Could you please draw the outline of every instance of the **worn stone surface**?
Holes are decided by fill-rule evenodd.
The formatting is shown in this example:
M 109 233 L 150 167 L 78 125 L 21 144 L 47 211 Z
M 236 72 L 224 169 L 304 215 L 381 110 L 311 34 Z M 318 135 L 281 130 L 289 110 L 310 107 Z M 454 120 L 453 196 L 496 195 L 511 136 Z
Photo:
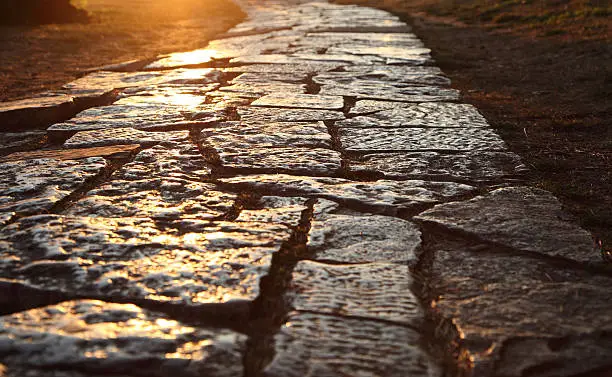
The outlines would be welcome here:
M 420 104 L 403 104 L 388 110 L 383 110 L 364 116 L 358 116 L 335 124 L 341 128 L 391 128 L 414 127 L 442 127 L 447 128 L 458 127 L 462 128 L 471 127 L 489 127 L 487 122 L 473 105 L 446 103 L 422 103 Z
M 341 110 L 344 105 L 344 101 L 341 95 L 328 96 L 304 94 L 292 93 L 288 93 L 284 94 L 274 94 L 263 96 L 252 103 L 253 106 L 275 107 L 288 108 L 320 109 L 325 110 Z
M 401 151 L 453 151 L 457 152 L 487 150 L 506 150 L 505 143 L 493 129 L 481 128 L 436 129 L 428 128 L 343 128 L 339 131 L 342 147 L 348 151 L 377 152 L 382 151 L 396 152 Z
M 310 250 L 315 253 L 314 259 L 320 261 L 328 261 L 336 263 L 391 262 L 415 262 L 417 258 L 416 251 L 419 247 L 421 242 L 421 233 L 414 224 L 404 220 L 392 217 L 372 215 L 359 215 L 323 214 L 315 216 L 312 222 L 307 244 Z
M 414 208 L 427 204 L 435 203 L 445 199 L 447 200 L 455 196 L 468 194 L 475 189 L 468 185 L 449 182 L 429 182 L 416 180 L 399 182 L 395 181 L 380 180 L 375 182 L 355 182 L 339 178 L 331 178 L 279 175 L 255 175 L 221 179 L 222 182 L 252 189 L 264 190 L 279 193 L 294 193 L 307 196 L 324 198 L 348 204 L 367 208 L 376 212 L 395 214 L 398 210 Z
M 278 224 L 282 224 L 288 226 L 295 227 L 299 225 L 303 211 L 307 210 L 306 203 L 307 199 L 299 197 L 288 197 L 264 196 L 259 200 L 257 209 L 243 209 L 240 213 L 236 220 L 240 222 L 260 222 Z
M 333 96 L 352 96 L 361 99 L 374 99 L 390 101 L 411 102 L 429 102 L 454 101 L 459 99 L 459 92 L 453 89 L 443 88 L 435 86 L 420 86 L 377 80 L 352 79 L 350 82 L 342 83 L 331 83 L 321 86 L 320 95 Z
M 348 65 L 343 67 L 341 72 L 324 72 L 317 74 L 313 79 L 316 83 L 321 84 L 350 83 L 353 79 L 368 80 L 373 79 L 405 84 L 431 85 L 450 86 L 450 80 L 443 76 L 439 68 L 430 66 L 415 66 L 408 69 L 404 66 L 374 65 L 358 65 L 352 66 Z
M 410 290 L 413 282 L 408 266 L 404 264 L 378 263 L 370 263 L 354 265 L 331 265 L 308 261 L 303 261 L 298 263 L 293 273 L 293 278 L 288 294 L 292 308 L 298 311 L 314 312 L 333 315 L 385 320 L 402 325 L 418 327 L 422 324 L 424 315 L 417 298 Z
M 92 157 L 78 160 L 33 159 L 14 162 L 6 162 L 0 163 L 0 169 L 3 173 L 0 178 L 0 212 L 15 212 L 21 215 L 46 212 L 56 203 L 80 188 L 86 181 L 101 173 L 108 163 L 101 157 Z
M 481 151 L 446 154 L 434 152 L 390 153 L 367 154 L 351 161 L 351 170 L 356 172 L 363 171 L 373 171 L 382 172 L 386 177 L 400 179 L 419 177 L 427 177 L 431 179 L 460 179 L 474 181 L 494 180 L 509 177 L 515 177 L 524 173 L 526 169 L 519 156 L 511 152 Z
M 64 146 L 68 148 L 83 148 L 100 146 L 140 144 L 144 146 L 160 143 L 166 141 L 175 142 L 188 140 L 189 135 L 188 131 L 147 132 L 131 128 L 111 128 L 107 129 L 93 130 L 78 132 L 64 143 Z
M 19 149 L 23 148 L 34 147 L 42 145 L 46 139 L 46 132 L 18 132 L 14 133 L 2 132 L 0 134 L 0 152 L 11 150 Z
M 41 150 L 25 152 L 18 152 L 12 153 L 4 157 L 0 158 L 0 162 L 39 159 L 72 160 L 81 159 L 91 157 L 103 157 L 126 156 L 141 147 L 139 144 L 128 144 L 125 145 L 98 147 L 75 149 L 65 150 L 67 149 L 61 149 Z
M 129 304 L 117 304 L 90 300 L 72 301 L 6 316 L 0 320 L 0 360 L 7 365 L 8 369 L 33 368 L 44 370 L 77 370 L 87 375 L 114 373 L 125 375 L 172 376 L 178 373 L 185 376 L 236 376 L 242 373 L 241 354 L 245 348 L 246 336 L 227 330 L 191 327 L 156 313 L 144 310 Z
M 252 82 L 238 82 L 231 85 L 222 87 L 219 90 L 223 92 L 235 92 L 247 97 L 258 98 L 265 95 L 272 94 L 276 94 L 285 92 L 292 93 L 306 93 L 306 87 L 304 84 L 280 82 L 270 80 L 266 82 L 250 81 Z
M 74 112 L 76 107 L 72 96 L 65 95 L 52 96 L 5 102 L 0 102 L 0 130 L 4 131 L 20 129 L 19 130 L 39 128 L 66 118 Z
M 264 376 L 271 377 L 306 376 L 352 376 L 356 375 L 371 376 L 383 375 L 388 377 L 409 375 L 420 376 L 439 376 L 440 371 L 430 358 L 418 347 L 419 335 L 411 329 L 380 322 L 316 314 L 293 314 L 276 337 L 276 354 L 272 362 L 264 371 Z
M 268 74 L 297 75 L 298 77 L 311 74 L 330 71 L 338 68 L 342 66 L 342 63 L 326 62 L 301 62 L 299 63 L 271 64 L 254 64 L 242 65 L 234 67 L 224 68 L 223 71 L 228 72 L 247 72 L 267 75 Z
M 590 262 L 596 257 L 593 252 L 593 242 L 590 235 L 571 220 L 562 210 L 560 202 L 548 191 L 525 187 L 509 187 L 495 190 L 485 195 L 463 202 L 455 202 L 439 205 L 417 216 L 417 220 L 439 224 L 452 230 L 464 232 L 485 240 L 521 250 L 550 256 L 567 258 L 580 262 Z
M 0 269 L 3 276 L 24 281 L 37 287 L 63 292 L 69 296 L 86 295 L 90 297 L 120 298 L 135 298 L 188 305 L 203 303 L 223 303 L 233 300 L 254 300 L 259 294 L 259 281 L 269 270 L 271 256 L 289 236 L 289 230 L 285 226 L 256 223 L 238 223 L 191 221 L 176 221 L 162 226 L 148 218 L 106 218 L 45 215 L 23 218 L 0 231 L 0 253 L 3 257 Z
M 275 108 L 247 107 L 240 107 L 237 111 L 241 121 L 246 122 L 258 123 L 273 122 L 306 122 L 332 120 L 340 120 L 344 119 L 344 115 L 341 111 L 318 110 L 307 109 Z

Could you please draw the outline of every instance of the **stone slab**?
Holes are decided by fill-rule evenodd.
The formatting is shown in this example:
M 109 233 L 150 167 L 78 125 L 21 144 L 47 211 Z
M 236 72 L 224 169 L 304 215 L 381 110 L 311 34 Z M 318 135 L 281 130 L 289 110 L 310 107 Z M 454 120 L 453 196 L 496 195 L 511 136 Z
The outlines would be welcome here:
M 66 118 L 75 112 L 77 107 L 72 96 L 66 95 L 58 95 L 4 102 L 0 102 L 0 130 L 4 131 L 13 130 L 20 130 L 31 129 L 43 127 Z
M 399 60 L 416 65 L 422 65 L 430 63 L 432 61 L 429 49 L 422 47 L 381 45 L 375 46 L 368 44 L 351 44 L 353 45 L 339 46 L 333 46 L 326 50 L 326 54 L 352 54 L 360 56 L 367 55 L 376 56 L 385 59 L 394 59 Z
M 410 291 L 413 281 L 407 264 L 379 263 L 369 263 L 354 265 L 331 265 L 308 261 L 300 261 L 295 267 L 290 288 L 287 293 L 293 309 L 299 312 L 313 312 L 337 316 L 356 317 L 367 319 L 383 320 L 417 328 L 423 324 L 424 314 L 417 297 Z
M 232 83 L 267 83 L 272 82 L 297 83 L 301 83 L 305 81 L 308 76 L 308 72 L 296 72 L 292 74 L 286 72 L 282 72 L 278 73 L 272 72 L 263 75 L 259 73 L 250 72 L 246 72 L 241 74 L 237 77 L 231 80 Z
M 447 77 L 443 76 L 439 68 L 430 66 L 412 66 L 408 67 L 402 66 L 376 65 L 353 65 L 355 66 L 347 65 L 342 67 L 342 71 L 326 72 L 320 73 L 313 77 L 314 82 L 321 84 L 348 83 L 355 79 L 364 80 L 368 80 L 372 79 L 397 83 L 415 85 L 446 86 L 450 86 L 450 81 Z
M 289 75 L 294 74 L 298 76 L 330 71 L 338 68 L 343 65 L 340 63 L 328 62 L 322 63 L 324 62 L 302 62 L 300 63 L 274 64 L 253 64 L 239 65 L 222 69 L 225 72 L 245 72 L 262 74 L 276 74 Z
M 246 122 L 258 123 L 275 122 L 306 122 L 315 121 L 336 120 L 340 120 L 344 119 L 344 114 L 339 111 L 322 110 L 300 109 L 296 109 L 249 107 L 239 107 L 237 111 L 241 121 Z
M 257 208 L 242 209 L 239 215 L 235 221 L 242 222 L 260 222 L 272 224 L 282 224 L 291 227 L 298 227 L 303 213 L 307 208 L 306 206 L 307 198 L 295 197 L 264 196 L 259 199 Z
M 481 239 L 521 250 L 549 256 L 565 258 L 586 263 L 600 257 L 593 252 L 593 242 L 590 234 L 571 221 L 562 210 L 560 202 L 550 193 L 546 191 L 527 187 L 508 187 L 495 190 L 485 195 L 463 202 L 456 202 L 439 205 L 420 214 L 416 219 L 426 222 L 438 224 L 453 230 L 468 233 Z
M 323 85 L 320 91 L 320 95 L 352 96 L 362 100 L 367 99 L 371 99 L 401 102 L 430 102 L 455 101 L 459 99 L 459 93 L 456 89 L 441 88 L 437 86 L 419 86 L 407 84 L 395 83 L 379 80 L 354 79 L 351 83 L 338 83 Z
M 417 262 L 417 251 L 421 244 L 421 234 L 419 230 L 413 223 L 393 217 L 374 215 L 360 215 L 324 214 L 315 216 L 312 222 L 307 245 L 310 251 L 315 253 L 313 260 L 337 263 L 393 262 Z
M 4 152 L 12 150 L 19 149 L 30 148 L 40 146 L 46 141 L 46 132 L 0 132 L 0 152 Z
M 421 127 L 463 128 L 474 127 L 489 127 L 487 122 L 474 106 L 465 104 L 443 103 L 423 103 L 419 104 L 403 104 L 392 109 L 386 110 L 381 110 L 366 116 L 357 116 L 335 124 L 341 128 L 388 128 Z
M 240 223 L 193 221 L 179 221 L 162 224 L 148 218 L 113 218 L 43 215 L 23 218 L 3 228 L 0 234 L 0 273 L 4 277 L 24 282 L 36 288 L 59 292 L 68 297 L 96 297 L 108 300 L 145 300 L 156 303 L 163 302 L 188 306 L 208 303 L 222 304 L 235 300 L 253 301 L 260 293 L 259 280 L 268 273 L 272 254 L 280 249 L 282 243 L 288 239 L 290 231 L 286 226 L 257 223 Z
M 344 106 L 344 101 L 341 95 L 328 96 L 292 93 L 287 93 L 285 94 L 273 94 L 264 96 L 253 102 L 252 106 L 272 107 L 291 108 L 315 109 L 328 110 L 341 110 Z
M 408 328 L 380 322 L 346 318 L 316 314 L 293 314 L 275 337 L 276 343 L 274 360 L 264 370 L 263 375 L 267 377 L 318 376 L 332 377 L 349 376 L 440 376 L 441 370 L 419 346 L 420 338 L 416 332 Z
M 167 377 L 179 374 L 185 376 L 236 376 L 242 373 L 241 357 L 246 347 L 246 336 L 228 330 L 191 327 L 154 312 L 144 310 L 132 304 L 119 304 L 90 300 L 72 301 L 18 313 L 3 317 L 0 323 L 0 360 L 10 368 L 33 368 L 43 370 L 77 370 L 91 376 L 97 374 L 128 375 L 132 376 L 145 374 L 157 377 Z
M 68 160 L 74 160 L 92 157 L 104 157 L 123 156 L 131 153 L 141 146 L 138 144 L 129 144 L 127 145 L 123 145 L 99 147 L 65 150 L 66 149 L 41 150 L 26 152 L 16 152 L 0 158 L 0 162 L 18 161 L 22 160 L 43 159 Z
M 372 33 L 362 32 L 358 33 L 336 32 L 313 32 L 306 34 L 291 45 L 304 46 L 310 46 L 318 48 L 327 48 L 331 46 L 365 45 L 374 47 L 395 46 L 400 46 L 414 48 L 424 47 L 422 43 L 413 33 Z
M 437 152 L 389 153 L 368 154 L 351 161 L 350 166 L 351 171 L 359 172 L 364 171 L 374 171 L 383 173 L 385 177 L 396 179 L 407 179 L 421 177 L 440 180 L 449 179 L 459 179 L 473 181 L 485 181 L 516 177 L 525 173 L 527 169 L 518 155 L 510 152 L 482 151 L 474 151 L 454 154 L 445 154 Z
M 147 132 L 127 127 L 129 128 L 114 128 L 84 131 L 78 132 L 64 143 L 65 148 L 84 148 L 115 145 L 122 145 L 140 144 L 144 146 L 149 146 L 167 141 L 174 142 L 187 141 L 189 137 L 189 131 Z
M 460 128 L 454 129 L 434 128 L 343 128 L 339 132 L 342 146 L 346 151 L 365 152 L 392 152 L 439 151 L 458 152 L 481 151 L 502 151 L 507 149 L 504 142 L 494 130 L 486 128 Z
M 105 159 L 100 157 L 91 157 L 77 160 L 33 159 L 0 163 L 0 169 L 3 173 L 0 178 L 0 212 L 14 212 L 22 215 L 46 212 L 55 204 L 83 186 L 86 182 L 102 172 L 107 166 Z
M 281 81 L 275 82 L 270 80 L 265 82 L 238 82 L 228 86 L 221 87 L 219 90 L 222 92 L 235 92 L 247 97 L 258 98 L 269 94 L 282 95 L 282 93 L 287 93 L 291 94 L 296 93 L 306 93 L 306 85 L 304 84 L 280 82 Z
M 357 182 L 339 178 L 332 178 L 297 176 L 293 176 L 281 174 L 259 175 L 242 176 L 220 179 L 223 183 L 235 185 L 253 190 L 262 190 L 279 194 L 296 194 L 302 196 L 323 198 L 359 207 L 380 213 L 395 215 L 401 210 L 411 209 L 449 199 L 456 196 L 465 195 L 476 190 L 471 186 L 449 182 L 429 182 L 416 180 L 408 181 L 392 181 L 382 180 L 371 182 Z

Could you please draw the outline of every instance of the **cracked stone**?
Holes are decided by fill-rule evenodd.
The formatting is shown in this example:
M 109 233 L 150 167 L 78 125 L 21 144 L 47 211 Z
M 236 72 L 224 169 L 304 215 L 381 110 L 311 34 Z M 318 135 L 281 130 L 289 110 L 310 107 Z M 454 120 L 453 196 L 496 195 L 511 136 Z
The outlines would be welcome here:
M 416 262 L 417 258 L 416 252 L 421 242 L 421 233 L 415 225 L 407 221 L 393 217 L 375 215 L 365 216 L 333 214 L 314 217 L 308 237 L 308 246 L 310 251 L 315 252 L 314 260 L 338 263 L 391 262 Z
M 328 84 L 343 84 L 349 83 L 355 79 L 364 80 L 368 80 L 372 79 L 404 84 L 432 85 L 449 86 L 451 81 L 443 75 L 439 68 L 428 66 L 412 66 L 408 68 L 404 66 L 395 66 L 383 65 L 365 66 L 361 65 L 351 66 L 343 66 L 343 72 L 325 72 L 317 74 L 313 79 L 316 83 L 323 85 Z M 376 102 L 374 101 L 367 100 L 358 102 L 355 107 L 359 107 L 361 102 Z M 402 105 L 399 103 L 393 103 L 396 105 Z
M 349 83 L 335 83 L 322 86 L 320 93 L 322 95 L 351 96 L 360 99 L 374 99 L 390 101 L 409 102 L 425 102 L 454 101 L 459 99 L 459 92 L 454 89 L 442 88 L 435 86 L 416 86 L 412 85 L 379 80 L 366 79 L 355 79 Z
M 259 280 L 268 273 L 272 255 L 291 234 L 286 226 L 257 223 L 235 223 L 186 220 L 167 223 L 163 226 L 148 218 L 111 218 L 45 215 L 22 218 L 0 231 L 0 269 L 2 276 L 24 282 L 36 288 L 60 292 L 69 297 L 100 297 L 104 299 L 141 300 L 156 303 L 164 302 L 189 306 L 206 303 L 217 304 L 255 299 L 260 294 Z
M 168 141 L 173 142 L 187 141 L 189 137 L 189 131 L 148 132 L 126 127 L 128 128 L 114 128 L 84 131 L 78 132 L 64 143 L 64 146 L 68 148 L 78 148 L 124 144 L 140 144 L 146 146 Z
M 274 107 L 293 108 L 315 109 L 328 110 L 341 110 L 344 106 L 344 100 L 341 95 L 335 96 L 330 96 L 290 93 L 283 94 L 272 94 L 261 97 L 252 103 L 252 106 Z
M 240 107 L 237 111 L 241 121 L 246 122 L 258 123 L 273 122 L 305 122 L 331 120 L 340 120 L 344 119 L 343 113 L 338 111 L 320 110 L 298 109 L 269 108 L 251 107 Z
M 470 127 L 489 127 L 488 123 L 477 110 L 474 106 L 465 104 L 443 103 L 422 103 L 418 104 L 402 104 L 388 110 L 383 110 L 364 116 L 357 116 L 335 124 L 341 128 L 391 128 L 414 127 L 442 127 L 446 128 L 457 127 L 463 128 Z
M 426 222 L 438 224 L 453 230 L 467 233 L 487 241 L 511 247 L 515 249 L 556 257 L 568 258 L 580 262 L 589 262 L 599 257 L 593 252 L 593 242 L 590 234 L 571 221 L 562 210 L 560 202 L 549 192 L 533 188 L 523 187 L 509 187 L 495 190 L 487 194 L 467 201 L 442 204 L 420 214 L 416 219 Z
M 424 318 L 424 314 L 417 297 L 410 291 L 413 280 L 410 274 L 408 266 L 404 264 L 382 263 L 370 263 L 354 265 L 331 265 L 308 261 L 303 261 L 296 264 L 290 288 L 287 294 L 293 309 L 300 311 L 313 312 L 337 316 L 358 317 L 366 319 L 386 320 L 401 325 L 416 327 L 421 326 Z
M 440 376 L 441 370 L 420 347 L 420 335 L 411 329 L 382 322 L 346 318 L 316 314 L 293 314 L 275 337 L 276 343 L 274 360 L 265 368 L 263 375 L 267 377 L 318 376 L 398 376 Z
M 76 105 L 72 96 L 66 95 L 58 95 L 44 97 L 12 101 L 4 102 L 0 102 L 0 129 L 4 131 L 11 130 L 22 130 L 43 127 L 71 116 L 76 111 Z
M 371 152 L 428 151 L 445 151 L 456 152 L 486 150 L 492 151 L 507 150 L 504 142 L 494 130 L 486 128 L 456 128 L 452 129 L 438 128 L 375 128 L 341 128 L 339 133 L 343 148 L 348 151 Z
M 0 360 L 8 367 L 9 373 L 13 369 L 67 370 L 75 369 L 87 375 L 107 375 L 111 371 L 119 375 L 132 376 L 145 374 L 158 377 L 167 377 L 179 374 L 185 376 L 234 376 L 242 374 L 242 354 L 246 347 L 246 336 L 228 330 L 191 327 L 154 312 L 148 311 L 131 304 L 120 304 L 91 300 L 80 300 L 30 310 L 3 317 L 0 326 Z
M 367 154 L 351 162 L 350 167 L 352 171 L 374 171 L 381 172 L 388 178 L 402 179 L 426 176 L 431 179 L 464 179 L 472 181 L 485 181 L 517 176 L 526 172 L 527 168 L 523 165 L 519 156 L 511 152 L 479 151 L 456 154 L 443 154 L 435 152 L 391 153 Z
M 9 150 L 13 150 L 21 148 L 25 148 L 42 145 L 46 139 L 46 132 L 15 132 L 17 133 L 0 132 L 0 152 Z
M 0 168 L 3 172 L 0 178 L 0 212 L 15 212 L 22 215 L 45 212 L 51 209 L 54 204 L 65 198 L 78 189 L 88 180 L 101 173 L 107 166 L 105 159 L 100 157 L 92 157 L 78 160 L 35 159 L 0 163 Z
M 72 149 L 68 150 L 64 149 L 58 150 L 43 150 L 24 152 L 19 152 L 13 153 L 4 157 L 0 158 L 0 162 L 17 161 L 23 160 L 40 159 L 70 160 L 74 160 L 92 157 L 108 157 L 125 156 L 130 154 L 141 146 L 138 144 L 128 144 L 130 145 L 125 145 L 98 147 L 78 149 Z
M 331 137 L 324 122 L 283 123 L 262 123 L 228 122 L 217 128 L 202 130 L 201 135 L 205 140 L 221 153 L 225 153 L 244 150 L 250 148 L 279 147 L 298 147 L 331 148 Z
M 296 194 L 302 196 L 324 198 L 349 205 L 353 205 L 381 213 L 393 215 L 404 209 L 415 209 L 419 207 L 473 192 L 475 188 L 467 185 L 451 182 L 430 182 L 418 180 L 404 181 L 395 181 L 381 180 L 373 182 L 356 182 L 338 178 L 332 178 L 297 176 L 278 174 L 272 175 L 254 175 L 220 179 L 223 183 L 235 185 L 252 190 L 262 190 L 279 194 Z
M 341 167 L 341 153 L 328 149 L 317 148 L 287 147 L 277 147 L 273 148 L 267 147 L 260 148 L 253 146 L 244 145 L 240 150 L 220 150 L 219 155 L 221 164 L 224 168 L 235 169 L 241 171 L 257 171 L 273 173 L 311 174 L 316 175 L 332 175 L 337 174 Z
M 494 246 L 469 247 L 459 245 L 437 250 L 432 268 L 435 285 L 431 288 L 440 293 L 435 305 L 437 312 L 444 317 L 452 320 L 462 334 L 462 344 L 474 357 L 476 374 L 515 377 L 523 376 L 528 369 L 542 367 L 537 376 L 574 376 L 606 365 L 612 353 L 609 348 L 602 348 L 602 341 L 611 342 L 595 335 L 600 331 L 610 331 L 612 317 L 609 312 L 608 298 L 608 288 L 612 281 L 609 277 L 593 275 L 587 271 L 549 263 L 536 257 L 529 258 L 523 255 L 502 253 Z M 581 360 L 591 360 L 587 364 Z
M 298 226 L 301 218 L 302 212 L 307 209 L 306 204 L 307 199 L 299 197 L 287 197 L 263 196 L 259 201 L 260 209 L 243 209 L 238 217 L 235 221 L 242 222 L 260 222 L 272 224 L 281 224 L 292 227 Z

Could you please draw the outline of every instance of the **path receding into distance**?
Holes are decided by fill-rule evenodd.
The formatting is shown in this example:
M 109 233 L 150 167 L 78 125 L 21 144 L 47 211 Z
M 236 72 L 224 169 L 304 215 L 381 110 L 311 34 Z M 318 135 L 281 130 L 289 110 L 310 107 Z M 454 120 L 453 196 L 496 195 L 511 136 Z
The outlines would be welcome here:
M 576 225 L 550 193 L 523 185 L 524 166 L 473 106 L 464 103 L 407 25 L 388 12 L 357 6 L 273 1 L 242 4 L 249 18 L 201 50 L 100 68 L 60 89 L 29 100 L 0 104 L 0 224 L 0 375 L 5 377 L 188 376 L 346 377 L 393 376 L 608 376 L 612 368 L 612 270 L 601 260 L 589 234 Z

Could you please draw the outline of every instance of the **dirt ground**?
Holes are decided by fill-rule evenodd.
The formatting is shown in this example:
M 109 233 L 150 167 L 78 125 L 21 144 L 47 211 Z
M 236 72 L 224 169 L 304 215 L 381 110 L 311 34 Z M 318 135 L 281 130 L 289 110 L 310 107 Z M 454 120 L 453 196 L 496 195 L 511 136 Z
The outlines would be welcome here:
M 89 68 L 135 59 L 148 58 L 164 53 L 189 50 L 205 46 L 208 40 L 215 35 L 226 30 L 243 18 L 243 13 L 230 1 L 202 0 L 73 0 L 73 4 L 89 11 L 92 17 L 92 22 L 85 24 L 44 25 L 35 27 L 0 27 L 0 101 L 31 97 L 33 93 L 54 89 L 73 79 L 81 72 Z
M 454 87 L 462 91 L 464 101 L 477 106 L 514 152 L 519 153 L 530 168 L 529 183 L 552 192 L 560 198 L 565 208 L 609 250 L 612 245 L 612 43 L 612 8 L 607 1 L 559 0 L 415 0 L 340 0 L 347 3 L 358 3 L 390 10 L 413 24 L 415 32 L 431 50 L 437 64 L 452 79 Z

